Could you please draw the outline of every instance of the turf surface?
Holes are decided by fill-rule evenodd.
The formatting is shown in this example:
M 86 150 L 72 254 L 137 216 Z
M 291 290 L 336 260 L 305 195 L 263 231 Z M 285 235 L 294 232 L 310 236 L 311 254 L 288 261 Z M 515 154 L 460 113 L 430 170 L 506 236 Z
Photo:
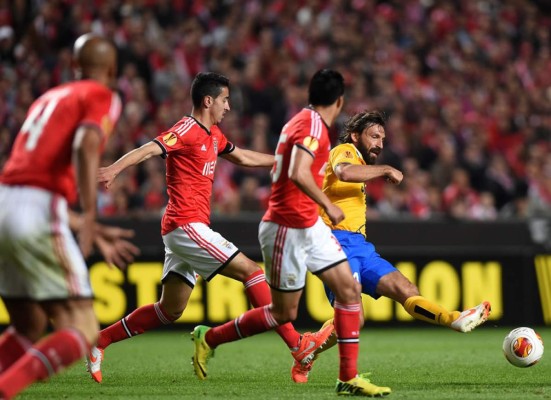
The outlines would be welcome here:
M 188 332 L 152 332 L 107 348 L 103 372 L 103 384 L 97 384 L 90 379 L 82 362 L 47 382 L 35 384 L 17 398 L 21 400 L 40 399 L 277 399 L 335 399 L 334 387 L 338 370 L 337 348 L 333 348 L 322 355 L 315 365 L 307 385 L 293 384 L 289 375 L 291 356 L 278 336 L 271 332 L 220 347 L 209 363 L 209 375 L 207 381 L 199 381 L 194 375 L 190 361 L 193 347 Z M 468 334 L 462 334 L 438 327 L 408 328 L 364 328 L 361 339 L 359 365 L 360 372 L 370 371 L 372 383 L 391 387 L 393 392 L 388 399 L 501 399 L 551 399 L 551 356 L 544 356 L 540 363 L 530 368 L 522 369 L 511 366 L 504 358 L 501 348 L 502 340 L 510 329 L 488 325 Z M 545 342 L 551 343 L 551 328 L 536 328 Z

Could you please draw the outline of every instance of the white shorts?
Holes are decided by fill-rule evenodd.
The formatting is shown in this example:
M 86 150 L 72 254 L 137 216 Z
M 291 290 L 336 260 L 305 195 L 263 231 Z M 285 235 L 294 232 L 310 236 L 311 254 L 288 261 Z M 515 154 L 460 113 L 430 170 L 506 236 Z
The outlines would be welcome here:
M 190 223 L 183 225 L 163 236 L 163 240 L 165 247 L 165 260 L 163 268 L 162 281 L 171 272 L 176 274 L 183 279 L 193 288 L 196 281 L 196 274 L 202 276 L 206 281 L 210 280 L 239 253 L 239 249 L 232 243 L 203 223 Z
M 85 262 L 68 224 L 67 202 L 63 197 L 45 190 L 31 187 L 0 185 L 0 296 L 9 299 L 30 299 L 38 301 L 74 298 L 92 298 L 92 291 Z
M 304 288 L 307 270 L 314 274 L 318 274 L 345 261 L 346 256 L 334 235 L 320 217 L 312 227 L 301 229 L 285 227 L 269 221 L 261 221 L 259 229 L 259 239 L 265 265 L 267 281 L 272 288 L 283 291 L 297 291 Z

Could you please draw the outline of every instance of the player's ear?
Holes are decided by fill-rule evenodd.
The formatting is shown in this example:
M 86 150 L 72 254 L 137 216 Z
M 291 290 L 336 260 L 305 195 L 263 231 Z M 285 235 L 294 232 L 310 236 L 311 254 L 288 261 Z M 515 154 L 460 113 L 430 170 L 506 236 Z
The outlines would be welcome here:
M 214 101 L 213 97 L 206 95 L 203 99 L 203 103 L 204 107 L 208 109 L 209 108 L 211 107 Z
M 339 113 L 342 109 L 344 105 L 344 97 L 342 94 L 337 100 L 337 108 L 339 111 Z

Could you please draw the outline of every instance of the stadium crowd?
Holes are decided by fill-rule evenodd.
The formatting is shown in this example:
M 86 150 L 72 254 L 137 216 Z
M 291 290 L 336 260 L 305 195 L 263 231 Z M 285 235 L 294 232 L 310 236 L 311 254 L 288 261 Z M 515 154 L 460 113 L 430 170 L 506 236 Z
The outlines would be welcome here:
M 124 103 L 123 115 L 105 151 L 104 164 L 108 165 L 132 149 L 147 142 L 172 125 L 191 109 L 190 82 L 199 71 L 216 71 L 231 78 L 231 110 L 220 126 L 237 146 L 273 153 L 283 123 L 306 104 L 308 80 L 318 68 L 330 67 L 344 74 L 347 86 L 345 109 L 332 132 L 334 144 L 347 116 L 366 109 L 383 109 L 390 117 L 381 161 L 404 171 L 404 181 L 399 187 L 380 181 L 368 184 L 370 218 L 412 217 L 421 219 L 442 218 L 481 220 L 551 216 L 551 7 L 544 1 L 512 0 L 421 0 L 389 1 L 361 0 L 307 0 L 289 1 L 235 0 L 231 1 L 201 0 L 6 0 L 0 2 L 0 166 L 4 163 L 30 103 L 50 87 L 71 79 L 71 44 L 80 34 L 91 31 L 110 37 L 120 49 L 118 88 Z M 162 158 L 125 171 L 110 190 L 100 192 L 98 208 L 101 216 L 132 216 L 159 215 L 167 200 Z M 219 158 L 214 187 L 213 214 L 264 211 L 270 188 L 269 174 L 264 171 L 246 170 Z

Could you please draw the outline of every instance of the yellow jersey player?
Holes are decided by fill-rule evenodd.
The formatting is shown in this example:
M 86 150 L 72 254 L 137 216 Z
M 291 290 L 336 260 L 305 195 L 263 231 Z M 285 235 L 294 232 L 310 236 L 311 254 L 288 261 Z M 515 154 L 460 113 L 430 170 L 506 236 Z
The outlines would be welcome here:
M 370 180 L 382 177 L 392 184 L 399 184 L 404 177 L 399 170 L 387 165 L 375 165 L 377 158 L 382 151 L 385 138 L 386 114 L 376 111 L 364 111 L 353 116 L 346 122 L 344 131 L 339 139 L 341 143 L 331 150 L 325 173 L 322 189 L 331 201 L 344 211 L 345 219 L 334 225 L 322 209 L 321 218 L 331 229 L 346 254 L 354 277 L 361 285 L 362 292 L 376 299 L 383 295 L 400 303 L 408 313 L 418 320 L 449 327 L 460 332 L 469 332 L 487 320 L 490 313 L 490 303 L 486 301 L 473 308 L 463 311 L 449 311 L 420 295 L 418 288 L 390 263 L 377 253 L 373 244 L 366 240 L 365 224 L 366 220 L 366 204 L 365 183 Z M 294 362 L 291 372 L 292 378 L 296 383 L 306 383 L 313 363 L 305 365 Z M 329 301 L 333 304 L 334 296 L 330 289 L 326 287 L 326 291 Z M 337 342 L 334 336 L 322 351 L 326 350 Z M 328 321 L 325 326 L 332 322 Z

